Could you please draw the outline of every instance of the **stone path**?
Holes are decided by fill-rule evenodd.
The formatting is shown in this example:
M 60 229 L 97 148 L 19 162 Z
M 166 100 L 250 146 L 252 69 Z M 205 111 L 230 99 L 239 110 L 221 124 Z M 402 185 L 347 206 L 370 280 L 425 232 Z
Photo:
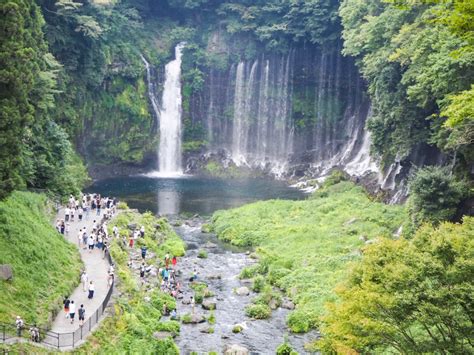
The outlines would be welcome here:
M 83 248 L 83 246 L 79 247 L 78 242 L 78 235 L 79 229 L 86 227 L 88 234 L 91 230 L 95 218 L 98 222 L 102 216 L 96 216 L 94 212 L 90 212 L 88 218 L 84 220 L 85 214 L 82 222 L 78 222 L 76 217 L 74 222 L 69 222 L 70 228 L 68 235 L 64 235 L 66 239 L 78 247 L 83 262 L 90 281 L 92 280 L 95 285 L 95 291 L 93 299 L 89 300 L 87 291 L 83 291 L 83 287 L 82 282 L 69 297 L 76 305 L 76 313 L 73 325 L 68 317 L 67 320 L 63 309 L 57 316 L 52 325 L 51 331 L 59 333 L 66 333 L 75 331 L 79 329 L 78 310 L 82 303 L 86 311 L 85 318 L 86 320 L 101 307 L 109 289 L 108 284 L 108 276 L 109 264 L 107 258 L 103 258 L 103 252 L 95 248 L 92 252 Z M 64 219 L 64 210 L 62 208 L 56 218 Z

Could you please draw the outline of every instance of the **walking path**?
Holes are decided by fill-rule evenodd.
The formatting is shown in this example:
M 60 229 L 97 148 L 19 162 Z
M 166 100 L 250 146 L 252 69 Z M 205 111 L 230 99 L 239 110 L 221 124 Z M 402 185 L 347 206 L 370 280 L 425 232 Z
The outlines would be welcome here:
M 86 311 L 85 318 L 89 318 L 95 311 L 101 307 L 109 289 L 108 282 L 108 276 L 109 264 L 107 258 L 103 258 L 103 251 L 96 248 L 91 252 L 78 245 L 78 235 L 79 229 L 86 227 L 87 232 L 90 233 L 92 229 L 93 221 L 100 222 L 102 216 L 96 216 L 95 211 L 91 211 L 86 220 L 84 215 L 82 223 L 77 221 L 77 215 L 74 222 L 69 222 L 70 228 L 69 233 L 63 237 L 78 247 L 89 281 L 93 281 L 95 286 L 95 290 L 93 299 L 89 300 L 87 291 L 83 291 L 83 287 L 82 282 L 69 297 L 76 305 L 76 313 L 73 325 L 70 319 L 66 317 L 63 310 L 56 316 L 51 329 L 53 332 L 62 333 L 73 332 L 79 328 L 78 311 L 82 303 Z M 64 209 L 60 209 L 57 219 L 64 219 Z

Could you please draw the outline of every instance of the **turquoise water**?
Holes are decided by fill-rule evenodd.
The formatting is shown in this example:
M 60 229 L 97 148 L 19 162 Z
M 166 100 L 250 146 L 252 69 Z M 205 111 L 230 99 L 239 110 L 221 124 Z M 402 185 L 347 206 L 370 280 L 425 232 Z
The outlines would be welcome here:
M 210 215 L 216 210 L 236 207 L 259 200 L 278 199 L 304 199 L 304 194 L 298 190 L 290 187 L 284 182 L 266 179 L 246 179 L 242 180 L 232 179 L 219 179 L 198 177 L 194 176 L 175 178 L 164 178 L 141 176 L 132 176 L 107 179 L 97 181 L 86 190 L 90 192 L 96 192 L 106 196 L 114 196 L 127 203 L 131 208 L 135 208 L 141 211 L 148 211 L 164 215 L 173 215 L 183 213 L 191 214 Z

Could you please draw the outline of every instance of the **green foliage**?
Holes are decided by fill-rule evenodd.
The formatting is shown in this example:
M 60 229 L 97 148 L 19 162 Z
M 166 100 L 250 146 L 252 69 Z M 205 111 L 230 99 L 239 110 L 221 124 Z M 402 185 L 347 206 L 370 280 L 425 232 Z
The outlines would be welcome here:
M 208 320 L 208 323 L 212 325 L 215 324 L 216 321 L 214 312 L 212 310 L 211 312 L 207 320 Z
M 13 0 L 0 4 L 0 12 L 2 19 L 0 34 L 2 40 L 0 44 L 0 65 L 2 69 L 0 73 L 0 140 L 2 147 L 0 154 L 0 198 L 4 197 L 14 189 L 26 186 L 50 190 L 60 194 L 77 193 L 87 177 L 81 162 L 75 155 L 64 131 L 48 118 L 55 105 L 54 97 L 57 92 L 57 77 L 61 66 L 49 52 L 43 37 L 42 27 L 44 22 L 40 9 L 32 0 Z
M 45 196 L 26 192 L 16 192 L 0 203 L 0 259 L 2 264 L 10 264 L 13 270 L 13 281 L 0 281 L 0 321 L 11 324 L 18 314 L 28 323 L 36 323 L 41 326 L 47 327 L 52 317 L 61 310 L 63 297 L 69 294 L 78 285 L 80 269 L 82 265 L 76 247 L 67 242 L 52 226 L 47 211 L 47 202 Z
M 207 251 L 203 249 L 199 250 L 197 257 L 200 258 L 204 259 L 208 257 Z
M 270 317 L 271 315 L 271 310 L 269 306 L 268 305 L 258 304 L 251 304 L 246 307 L 245 311 L 247 316 L 248 316 L 255 319 L 266 319 Z
M 240 333 L 243 329 L 243 327 L 239 324 L 235 325 L 234 325 L 232 329 L 232 332 L 235 334 Z
M 285 342 L 278 346 L 278 347 L 276 350 L 276 354 L 279 355 L 298 355 L 298 353 L 292 349 L 292 348 L 285 340 Z
M 252 285 L 252 289 L 253 291 L 258 293 L 262 291 L 262 290 L 265 285 L 265 280 L 263 276 L 259 275 L 255 276 L 257 277 L 254 277 Z
M 450 2 L 433 1 L 428 3 L 372 0 L 365 1 L 347 0 L 342 3 L 339 11 L 342 19 L 344 43 L 344 53 L 360 58 L 358 64 L 364 76 L 368 81 L 373 108 L 373 115 L 367 125 L 372 132 L 373 148 L 388 162 L 397 157 L 401 159 L 409 155 L 412 150 L 422 142 L 428 143 L 444 129 L 433 120 L 426 120 L 427 117 L 436 116 L 444 106 L 449 95 L 468 89 L 474 80 L 474 60 L 470 50 L 465 47 L 466 41 L 460 31 L 453 30 L 450 19 L 459 18 L 459 8 L 466 6 L 463 0 L 457 6 Z M 472 12 L 463 12 L 463 21 L 470 17 L 472 24 Z M 444 149 L 444 144 L 438 142 L 439 146 Z
M 120 280 L 118 286 L 121 294 L 115 301 L 112 314 L 102 322 L 99 328 L 88 340 L 86 344 L 75 350 L 79 354 L 102 353 L 131 353 L 138 349 L 144 353 L 169 354 L 179 354 L 179 350 L 171 337 L 159 341 L 152 334 L 157 331 L 166 331 L 175 335 L 179 334 L 179 323 L 175 321 L 161 321 L 164 304 L 168 310 L 176 309 L 176 299 L 156 288 L 151 293 L 140 287 L 131 269 L 127 266 L 128 258 L 127 248 L 121 243 L 121 237 L 112 242 L 111 252 Z M 109 227 L 118 226 L 120 235 L 128 234 L 127 226 L 131 223 L 145 226 L 145 237 L 138 240 L 161 258 L 167 253 L 184 253 L 184 244 L 177 236 L 165 219 L 158 219 L 150 213 L 141 214 L 125 210 L 120 213 L 109 223 Z M 144 301 L 146 295 L 152 299 L 148 302 Z
M 467 195 L 468 190 L 466 184 L 456 180 L 454 176 L 450 173 L 448 168 L 436 167 L 427 167 L 417 171 L 416 175 L 412 179 L 409 184 L 410 190 L 410 212 L 415 225 L 419 225 L 424 222 L 437 224 L 443 221 L 452 220 L 455 216 L 459 204 Z
M 334 297 L 333 287 L 345 277 L 348 262 L 359 259 L 359 250 L 365 243 L 358 238 L 364 236 L 370 240 L 380 236 L 390 236 L 404 223 L 406 216 L 401 206 L 390 206 L 370 201 L 362 189 L 348 182 L 342 182 L 327 188 L 325 196 L 315 194 L 312 198 L 302 201 L 282 201 L 278 200 L 257 202 L 236 209 L 216 212 L 212 219 L 213 227 L 219 238 L 237 245 L 258 246 L 257 252 L 260 257 L 259 268 L 251 271 L 248 275 L 265 274 L 268 281 L 282 289 L 297 305 L 296 311 L 291 314 L 288 320 L 291 330 L 301 332 L 317 326 L 326 302 Z
M 470 353 L 474 350 L 472 343 L 473 332 L 472 327 L 473 301 L 474 290 L 472 282 L 474 247 L 472 236 L 474 232 L 474 219 L 466 216 L 463 224 L 442 223 L 437 230 L 430 226 L 423 226 L 411 241 L 385 239 L 367 248 L 361 261 L 354 266 L 349 277 L 337 290 L 338 300 L 329 305 L 329 314 L 324 318 L 323 337 L 320 344 L 323 350 L 344 353 L 353 352 L 398 353 Z

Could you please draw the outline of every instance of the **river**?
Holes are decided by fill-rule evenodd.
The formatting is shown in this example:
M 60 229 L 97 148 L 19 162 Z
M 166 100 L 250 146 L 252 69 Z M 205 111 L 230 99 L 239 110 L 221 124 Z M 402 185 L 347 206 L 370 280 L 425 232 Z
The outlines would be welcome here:
M 254 354 L 274 354 L 277 347 L 287 338 L 290 344 L 300 353 L 305 353 L 303 346 L 316 334 L 297 335 L 288 333 L 285 323 L 286 317 L 290 311 L 282 308 L 276 308 L 268 320 L 253 320 L 245 315 L 245 308 L 257 294 L 252 292 L 247 296 L 238 296 L 234 290 L 244 285 L 250 288 L 248 281 L 239 279 L 239 272 L 256 261 L 249 256 L 249 251 L 237 248 L 220 241 L 213 234 L 201 232 L 201 226 L 215 210 L 236 207 L 250 202 L 277 198 L 286 199 L 300 199 L 305 197 L 302 193 L 278 181 L 262 179 L 226 180 L 194 177 L 174 178 L 154 178 L 142 176 L 131 177 L 109 179 L 96 182 L 89 190 L 116 197 L 141 211 L 151 211 L 157 214 L 167 215 L 174 225 L 176 231 L 186 243 L 187 247 L 186 255 L 179 260 L 179 269 L 182 273 L 182 279 L 187 280 L 196 269 L 200 280 L 208 284 L 208 289 L 216 295 L 209 300 L 215 301 L 217 306 L 214 312 L 216 322 L 212 325 L 207 323 L 197 324 L 182 324 L 180 334 L 175 340 L 184 355 L 192 352 L 203 353 L 214 351 L 221 353 L 226 345 L 238 344 L 247 348 Z M 187 281 L 183 285 L 184 295 L 183 300 L 178 300 L 178 314 L 191 313 L 191 306 L 185 303 L 193 293 Z M 209 317 L 210 313 L 197 304 L 195 313 Z M 231 331 L 235 324 L 243 324 L 243 332 L 235 334 Z M 200 250 L 207 251 L 207 258 L 197 258 Z M 213 333 L 205 333 L 212 326 Z

